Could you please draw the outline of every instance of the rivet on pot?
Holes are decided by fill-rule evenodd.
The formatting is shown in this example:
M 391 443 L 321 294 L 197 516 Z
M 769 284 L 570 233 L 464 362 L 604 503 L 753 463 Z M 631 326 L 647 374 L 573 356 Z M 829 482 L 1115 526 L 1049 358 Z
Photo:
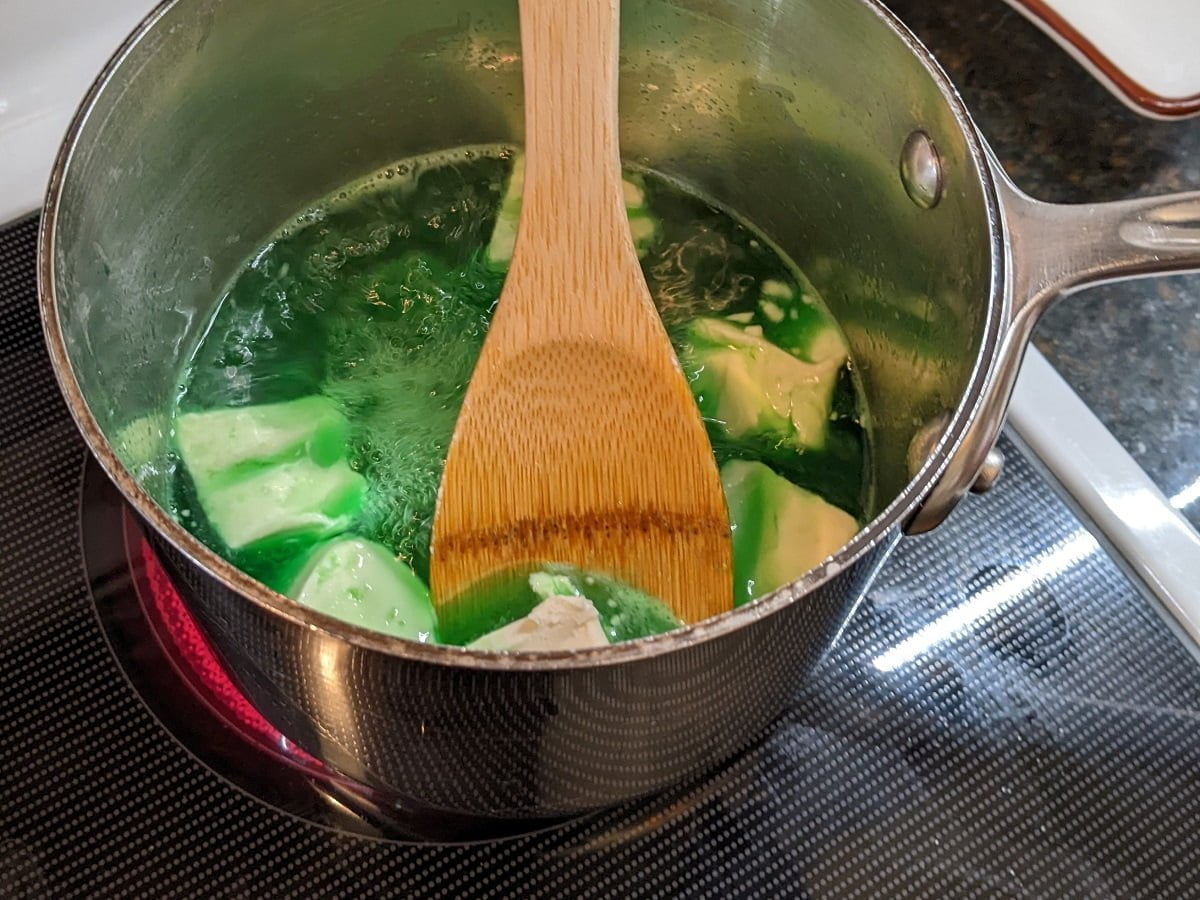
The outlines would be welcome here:
M 907 449 L 906 460 L 909 479 L 915 477 L 933 451 L 938 441 L 951 421 L 951 411 L 943 411 L 929 420 L 914 434 Z
M 1005 463 L 1004 453 L 998 447 L 993 447 L 988 453 L 980 470 L 970 488 L 972 493 L 981 494 L 991 489 L 1000 477 Z
M 944 185 L 941 160 L 932 139 L 923 131 L 918 130 L 911 133 L 904 144 L 900 159 L 900 174 L 902 182 L 909 197 L 916 205 L 924 209 L 930 209 L 937 205 L 942 195 Z

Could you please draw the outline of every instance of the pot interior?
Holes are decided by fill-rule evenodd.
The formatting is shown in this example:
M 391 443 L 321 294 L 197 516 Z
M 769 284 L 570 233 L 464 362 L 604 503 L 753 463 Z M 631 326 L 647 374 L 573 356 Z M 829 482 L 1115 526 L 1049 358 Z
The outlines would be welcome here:
M 109 73 L 79 123 L 56 197 L 51 196 L 53 293 L 66 359 L 100 434 L 91 436 L 103 457 L 107 444 L 152 498 L 163 501 L 169 457 L 164 412 L 177 388 L 180 362 L 205 326 L 224 285 L 250 253 L 299 210 L 334 189 L 401 158 L 465 144 L 520 142 L 522 133 L 520 52 L 515 0 L 338 0 L 257 0 L 253 3 L 180 0 L 162 9 Z M 818 287 L 849 339 L 873 417 L 873 465 L 877 510 L 892 502 L 910 481 L 904 455 L 918 426 L 963 401 L 979 359 L 993 304 L 993 240 L 981 160 L 935 77 L 879 9 L 858 0 L 625 0 L 622 6 L 621 137 L 624 157 L 679 179 L 737 211 L 772 237 Z M 922 209 L 908 197 L 899 174 L 900 150 L 917 128 L 932 136 L 944 167 L 945 192 L 934 209 Z

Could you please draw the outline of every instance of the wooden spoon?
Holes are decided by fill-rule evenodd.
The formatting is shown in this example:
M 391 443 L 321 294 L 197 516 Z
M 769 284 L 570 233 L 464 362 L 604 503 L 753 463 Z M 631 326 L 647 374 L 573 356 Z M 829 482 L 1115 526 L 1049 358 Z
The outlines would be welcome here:
M 560 562 L 611 575 L 664 600 L 683 621 L 697 621 L 732 607 L 731 544 L 725 499 L 704 427 L 640 269 L 624 207 L 616 109 L 617 90 L 618 0 L 520 0 L 526 117 L 524 194 L 511 266 L 449 448 L 433 526 L 431 577 L 434 601 L 442 606 L 482 577 L 522 565 Z

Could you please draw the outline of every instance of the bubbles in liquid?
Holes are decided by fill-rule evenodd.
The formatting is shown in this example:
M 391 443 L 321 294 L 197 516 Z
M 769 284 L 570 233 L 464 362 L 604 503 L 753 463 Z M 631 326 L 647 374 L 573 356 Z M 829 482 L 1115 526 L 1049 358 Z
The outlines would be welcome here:
M 663 248 L 650 268 L 651 288 L 662 315 L 668 323 L 687 321 L 698 316 L 714 314 L 742 303 L 755 285 L 755 278 L 748 273 L 736 271 L 734 253 L 727 238 L 718 232 L 699 230 L 684 239 Z

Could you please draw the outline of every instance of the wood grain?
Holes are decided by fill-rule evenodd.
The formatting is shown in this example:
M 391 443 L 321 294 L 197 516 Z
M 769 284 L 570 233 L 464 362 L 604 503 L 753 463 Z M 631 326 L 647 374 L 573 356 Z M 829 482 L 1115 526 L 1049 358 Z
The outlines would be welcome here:
M 526 112 L 525 190 L 511 267 L 450 446 L 434 521 L 431 578 L 435 602 L 442 605 L 480 577 L 517 565 L 564 562 L 618 577 L 666 601 L 684 621 L 696 621 L 732 607 L 729 519 L 714 459 L 698 412 L 642 275 L 624 211 L 617 129 L 617 0 L 520 0 Z

